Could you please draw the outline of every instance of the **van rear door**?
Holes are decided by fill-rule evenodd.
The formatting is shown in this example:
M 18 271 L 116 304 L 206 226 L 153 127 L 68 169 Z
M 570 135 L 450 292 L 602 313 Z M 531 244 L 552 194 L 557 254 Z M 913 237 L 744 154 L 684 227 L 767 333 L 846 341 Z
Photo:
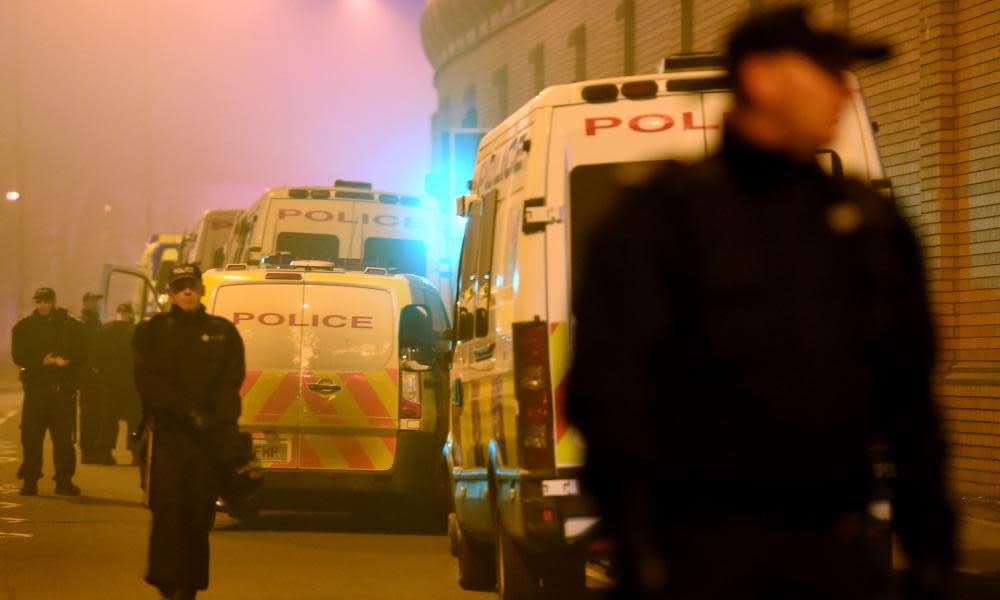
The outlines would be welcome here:
M 304 286 L 302 333 L 302 404 L 300 409 L 301 441 L 300 469 L 383 471 L 394 465 L 398 427 L 398 361 L 396 347 L 396 301 L 388 289 L 312 282 Z
M 706 155 L 706 132 L 719 128 L 719 121 L 706 121 L 701 94 L 674 94 L 641 101 L 625 100 L 604 104 L 581 104 L 558 107 L 554 110 L 551 139 L 556 140 L 550 152 L 546 205 L 560 208 L 567 217 L 545 228 L 547 258 L 550 372 L 556 408 L 554 429 L 557 467 L 579 466 L 584 462 L 583 443 L 578 433 L 570 427 L 565 412 L 567 374 L 571 359 L 571 291 L 579 283 L 573 275 L 579 271 L 579 249 L 590 231 L 600 227 L 603 217 L 614 208 L 617 187 L 641 179 L 667 159 L 691 161 Z
M 299 417 L 301 402 L 302 347 L 304 335 L 302 324 L 303 286 L 300 280 L 283 281 L 254 281 L 220 285 L 210 303 L 210 312 L 231 320 L 236 326 L 244 341 L 247 373 L 242 389 L 242 412 L 239 423 L 241 430 L 253 433 L 255 451 L 265 469 L 296 469 L 300 459 Z

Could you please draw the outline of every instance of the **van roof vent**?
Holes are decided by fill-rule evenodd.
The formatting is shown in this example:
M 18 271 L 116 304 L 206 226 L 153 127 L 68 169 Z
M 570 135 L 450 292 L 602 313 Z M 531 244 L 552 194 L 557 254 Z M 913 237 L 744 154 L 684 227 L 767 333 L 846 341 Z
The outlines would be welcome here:
M 226 271 L 243 271 L 247 270 L 247 265 L 242 263 L 232 263 L 226 265 L 224 269 Z

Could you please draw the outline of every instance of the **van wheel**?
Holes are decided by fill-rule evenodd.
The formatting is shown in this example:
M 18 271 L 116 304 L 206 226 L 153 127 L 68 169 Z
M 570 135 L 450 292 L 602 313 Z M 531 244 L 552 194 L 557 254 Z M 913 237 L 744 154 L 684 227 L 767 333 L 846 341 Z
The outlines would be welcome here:
M 492 545 L 476 543 L 463 534 L 460 526 L 456 525 L 456 555 L 458 560 L 459 574 L 459 584 L 465 590 L 492 591 L 496 586 L 496 556 Z
M 538 597 L 540 590 L 540 576 L 531 568 L 530 555 L 517 545 L 510 536 L 501 523 L 497 525 L 497 584 L 498 596 L 500 600 L 530 600 Z
M 583 597 L 586 589 L 586 556 L 582 548 L 571 548 L 561 552 L 556 552 L 547 556 L 544 562 L 542 578 L 545 598 L 553 600 L 571 600 Z

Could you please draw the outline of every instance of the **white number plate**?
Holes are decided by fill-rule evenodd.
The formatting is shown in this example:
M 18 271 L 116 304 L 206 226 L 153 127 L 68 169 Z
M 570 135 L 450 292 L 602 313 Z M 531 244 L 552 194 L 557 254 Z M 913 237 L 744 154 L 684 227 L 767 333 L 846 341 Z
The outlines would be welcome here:
M 567 496 L 579 494 L 579 484 L 577 479 L 561 479 L 559 480 L 546 480 L 542 481 L 542 496 Z
M 254 440 L 254 453 L 257 459 L 263 462 L 288 462 L 290 459 L 290 442 L 286 441 L 272 442 L 264 440 Z

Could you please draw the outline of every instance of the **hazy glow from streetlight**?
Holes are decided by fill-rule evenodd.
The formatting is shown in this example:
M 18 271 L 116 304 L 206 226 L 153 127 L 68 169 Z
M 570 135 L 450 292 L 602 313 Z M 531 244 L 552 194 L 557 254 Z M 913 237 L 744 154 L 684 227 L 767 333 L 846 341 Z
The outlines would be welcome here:
M 9 202 L 15 202 L 19 200 L 20 196 L 19 192 L 15 190 L 11 190 L 6 193 L 6 200 Z

